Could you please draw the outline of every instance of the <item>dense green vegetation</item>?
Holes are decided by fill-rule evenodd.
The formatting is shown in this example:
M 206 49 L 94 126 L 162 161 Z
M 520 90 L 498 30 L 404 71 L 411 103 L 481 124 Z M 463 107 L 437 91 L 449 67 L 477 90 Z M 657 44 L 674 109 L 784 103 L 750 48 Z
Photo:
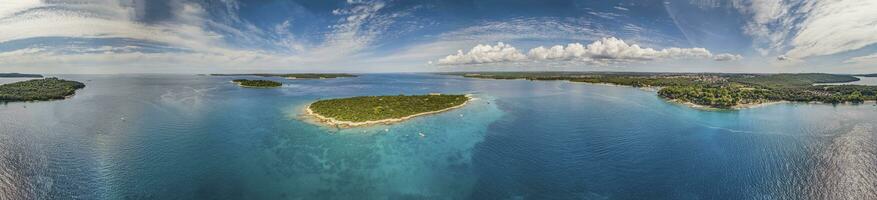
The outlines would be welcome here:
M 309 108 L 317 114 L 327 117 L 342 121 L 359 122 L 398 118 L 427 112 L 436 111 L 460 105 L 466 102 L 469 98 L 464 95 L 447 95 L 443 95 L 382 96 L 364 96 L 338 99 L 322 100 L 312 103 Z
M 299 79 L 324 79 L 333 78 L 352 77 L 356 77 L 356 75 L 340 73 L 289 73 L 287 74 L 210 74 L 213 76 L 250 76 L 273 77 L 292 78 Z
M 237 83 L 241 86 L 244 87 L 248 87 L 269 88 L 278 87 L 282 86 L 282 83 L 274 81 L 266 80 L 254 80 L 240 79 L 236 79 L 231 82 Z
M 809 73 L 805 74 L 775 74 L 736 78 L 731 81 L 747 83 L 769 87 L 783 88 L 784 87 L 805 87 L 820 83 L 841 83 L 859 81 L 860 79 L 850 75 L 818 74 L 820 73 Z
M 860 76 L 869 77 L 877 77 L 877 74 L 864 74 Z
M 86 87 L 83 83 L 55 78 L 46 78 L 44 79 L 36 79 L 0 85 L 0 101 L 8 102 L 9 101 L 34 101 L 43 100 L 62 99 L 68 96 L 75 94 L 75 90 Z
M 850 102 L 857 103 L 877 99 L 877 86 L 847 85 L 813 85 L 819 83 L 842 83 L 860 80 L 852 75 L 843 75 L 812 73 L 800 74 L 733 74 L 711 73 L 637 73 L 615 72 L 471 72 L 469 73 L 445 73 L 451 75 L 458 75 L 474 78 L 505 79 L 550 80 L 564 80 L 576 82 L 599 83 L 605 83 L 638 87 L 661 87 L 658 94 L 665 98 L 717 108 L 728 108 L 743 104 L 755 104 L 776 101 L 786 101 L 838 103 Z
M 0 78 L 41 78 L 44 76 L 37 74 L 30 74 L 12 73 L 0 73 Z

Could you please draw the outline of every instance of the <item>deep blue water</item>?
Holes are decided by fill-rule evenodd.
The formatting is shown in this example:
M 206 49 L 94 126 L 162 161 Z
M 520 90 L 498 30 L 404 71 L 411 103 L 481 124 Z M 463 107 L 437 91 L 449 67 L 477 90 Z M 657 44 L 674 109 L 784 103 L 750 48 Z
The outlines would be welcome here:
M 63 78 L 85 82 L 88 86 L 71 99 L 57 101 L 0 104 L 0 199 L 877 199 L 877 105 L 778 104 L 737 111 L 701 111 L 661 100 L 651 90 L 553 81 L 483 80 L 424 74 L 386 74 L 337 79 L 313 80 L 282 80 L 285 85 L 279 89 L 246 89 L 228 83 L 235 78 L 185 75 L 59 75 Z M 431 92 L 472 93 L 479 99 L 466 107 L 397 124 L 339 130 L 310 124 L 300 116 L 302 107 L 316 99 L 368 95 L 422 94 Z

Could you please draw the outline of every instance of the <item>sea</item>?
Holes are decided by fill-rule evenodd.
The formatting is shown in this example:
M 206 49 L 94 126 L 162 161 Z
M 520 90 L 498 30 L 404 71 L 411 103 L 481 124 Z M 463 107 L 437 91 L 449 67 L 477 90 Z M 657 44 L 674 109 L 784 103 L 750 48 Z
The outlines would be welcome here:
M 266 78 L 283 82 L 282 88 L 266 89 L 241 88 L 229 82 L 233 79 L 258 77 L 222 77 L 198 75 L 133 74 L 129 75 L 51 75 L 84 83 L 88 86 L 66 100 L 0 103 L 0 199 L 462 199 L 877 199 L 877 107 L 873 102 L 861 104 L 782 103 L 741 110 L 714 111 L 694 109 L 662 99 L 653 91 L 634 88 L 557 81 L 489 80 L 432 74 L 366 74 L 353 78 L 294 80 Z M 477 99 L 463 108 L 392 124 L 346 129 L 317 125 L 302 115 L 302 109 L 315 100 L 366 95 L 405 95 L 430 93 L 471 94 Z

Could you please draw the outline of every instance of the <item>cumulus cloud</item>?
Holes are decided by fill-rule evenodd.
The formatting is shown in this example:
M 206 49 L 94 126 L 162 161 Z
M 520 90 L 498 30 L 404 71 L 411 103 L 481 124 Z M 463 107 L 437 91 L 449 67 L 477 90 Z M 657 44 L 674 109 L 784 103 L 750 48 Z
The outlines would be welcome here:
M 464 53 L 462 50 L 458 50 L 457 54 L 449 55 L 444 58 L 438 60 L 438 65 L 478 64 L 487 63 L 509 62 L 513 62 L 526 60 L 528 58 L 515 48 L 510 45 L 501 42 L 494 46 L 488 45 L 482 45 L 480 44 L 474 47 L 469 51 Z
M 495 46 L 485 45 L 478 45 L 468 52 L 464 53 L 461 49 L 456 54 L 447 56 L 438 61 L 438 65 L 459 65 L 529 61 L 561 61 L 580 62 L 603 65 L 608 64 L 661 60 L 696 59 L 712 59 L 718 61 L 729 61 L 742 59 L 741 55 L 723 54 L 713 55 L 709 50 L 702 48 L 667 48 L 663 49 L 643 48 L 636 44 L 628 44 L 624 41 L 613 37 L 598 40 L 586 45 L 578 43 L 572 43 L 565 45 L 556 45 L 549 48 L 541 46 L 531 49 L 525 55 L 510 45 L 501 43 Z

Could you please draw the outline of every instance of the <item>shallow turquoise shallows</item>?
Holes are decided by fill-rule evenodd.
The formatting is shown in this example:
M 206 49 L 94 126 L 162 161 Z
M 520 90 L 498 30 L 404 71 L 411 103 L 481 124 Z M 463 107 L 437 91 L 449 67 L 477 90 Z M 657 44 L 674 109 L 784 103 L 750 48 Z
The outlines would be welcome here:
M 186 75 L 58 75 L 88 84 L 69 100 L 0 104 L 0 199 L 877 199 L 877 107 L 873 103 L 854 105 L 784 103 L 737 111 L 703 111 L 664 101 L 650 91 L 631 88 L 552 81 L 484 80 L 425 74 L 369 74 L 354 78 L 311 80 L 270 79 L 285 83 L 278 89 L 247 89 L 228 82 L 236 78 Z M 477 99 L 463 108 L 394 124 L 340 130 L 311 124 L 300 114 L 305 105 L 318 99 L 370 95 L 424 94 L 433 92 L 474 94 Z

